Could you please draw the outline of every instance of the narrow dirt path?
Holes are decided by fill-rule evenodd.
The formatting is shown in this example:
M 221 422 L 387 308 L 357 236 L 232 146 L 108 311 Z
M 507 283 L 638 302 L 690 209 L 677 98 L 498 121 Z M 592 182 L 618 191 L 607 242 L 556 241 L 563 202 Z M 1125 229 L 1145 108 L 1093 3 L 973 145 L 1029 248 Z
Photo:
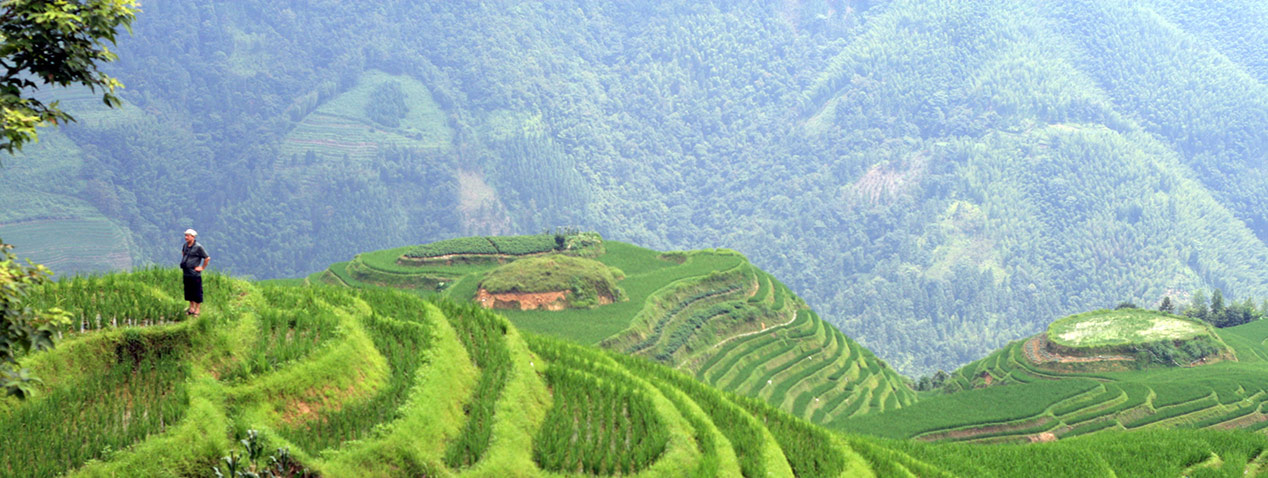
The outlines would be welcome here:
M 790 315 L 791 317 L 785 322 L 776 324 L 770 327 L 763 329 L 735 335 L 727 338 L 711 346 L 707 351 L 711 352 L 715 349 L 733 340 L 757 334 L 769 332 L 774 329 L 786 326 L 790 324 L 796 320 L 796 310 L 794 309 Z M 691 361 L 684 361 L 676 366 L 675 369 L 680 369 Z

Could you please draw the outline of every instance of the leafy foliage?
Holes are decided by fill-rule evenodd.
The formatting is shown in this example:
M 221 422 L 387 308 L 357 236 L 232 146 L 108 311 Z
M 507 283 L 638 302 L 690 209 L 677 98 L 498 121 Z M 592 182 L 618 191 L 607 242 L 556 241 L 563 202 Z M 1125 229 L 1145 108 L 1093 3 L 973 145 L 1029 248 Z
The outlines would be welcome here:
M 445 240 L 417 246 L 404 254 L 405 257 L 411 257 L 424 258 L 455 254 L 498 254 L 497 248 L 486 237 L 466 237 Z
M 595 260 L 556 254 L 546 256 L 522 258 L 493 270 L 481 282 L 482 287 L 492 293 L 517 292 L 573 291 L 569 302 L 575 306 L 582 306 L 583 301 L 589 300 L 591 305 L 596 304 L 597 295 L 601 295 L 609 299 L 620 299 L 624 295 L 617 283 L 625 277 L 621 271 L 613 269 Z
M 409 109 L 398 82 L 387 82 L 378 86 L 371 95 L 371 99 L 367 106 L 367 116 L 373 121 L 388 128 L 395 128 L 399 126 L 402 118 L 404 118 Z
M 17 257 L 11 251 L 13 246 L 0 241 L 0 386 L 4 387 L 4 395 L 25 398 L 31 394 L 33 383 L 38 383 L 39 379 L 28 374 L 25 369 L 15 370 L 19 358 L 29 353 L 52 348 L 55 333 L 58 328 L 70 322 L 68 314 L 58 308 L 38 310 L 24 302 L 32 288 L 46 282 L 50 272 L 44 267 L 37 265 L 24 266 L 17 262 Z
M 80 85 L 102 90 L 102 101 L 108 106 L 120 106 L 121 102 L 114 91 L 123 84 L 99 70 L 100 64 L 118 59 L 107 47 L 116 43 L 117 30 L 121 27 L 128 27 L 134 19 L 137 6 L 135 0 L 80 0 L 57 3 L 29 0 L 6 0 L 0 7 L 0 58 L 4 59 L 5 74 L 0 82 L 0 106 L 3 110 L 0 126 L 4 134 L 0 147 L 11 153 L 37 138 L 36 126 L 74 121 L 74 117 L 59 108 L 58 101 L 47 102 L 30 94 L 39 87 L 61 87 Z
M 8 476 L 51 476 L 82 465 L 89 460 L 101 458 L 105 450 L 122 450 L 155 434 L 162 433 L 178 425 L 186 413 L 189 400 L 185 382 L 190 372 L 182 357 L 189 349 L 189 335 L 178 332 L 143 333 L 133 330 L 114 331 L 107 337 L 101 337 L 114 357 L 110 362 L 85 372 L 79 380 L 53 388 L 38 400 L 0 416 L 0 467 Z

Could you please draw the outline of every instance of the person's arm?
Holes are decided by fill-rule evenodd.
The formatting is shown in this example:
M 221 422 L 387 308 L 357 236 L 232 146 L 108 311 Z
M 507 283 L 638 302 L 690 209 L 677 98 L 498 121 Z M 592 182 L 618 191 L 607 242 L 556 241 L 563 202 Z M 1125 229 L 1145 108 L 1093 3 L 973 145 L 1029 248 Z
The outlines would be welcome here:
M 200 252 L 202 253 L 203 261 L 202 265 L 195 268 L 195 271 L 201 272 L 209 265 L 210 257 L 206 254 L 205 250 L 200 248 Z

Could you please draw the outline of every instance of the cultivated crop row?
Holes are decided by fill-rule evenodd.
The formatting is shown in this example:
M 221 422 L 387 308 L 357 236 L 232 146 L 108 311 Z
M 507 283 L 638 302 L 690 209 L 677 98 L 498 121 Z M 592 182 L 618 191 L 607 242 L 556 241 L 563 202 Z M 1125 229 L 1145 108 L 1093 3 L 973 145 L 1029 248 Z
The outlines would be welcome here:
M 168 292 L 175 293 L 181 286 L 180 275 L 158 274 L 153 271 L 147 271 L 135 279 L 118 274 L 90 277 L 75 276 L 61 279 L 57 283 L 48 284 L 34 291 L 26 303 L 37 309 L 60 308 L 70 313 L 72 322 L 65 328 L 65 332 L 80 332 L 99 329 L 138 325 L 156 325 L 185 320 L 187 304 L 171 296 Z
M 511 370 L 510 356 L 504 341 L 508 325 L 504 319 L 471 303 L 440 302 L 438 304 L 457 332 L 475 366 L 481 370 L 473 397 L 463 408 L 467 418 L 458 438 L 451 442 L 446 450 L 444 459 L 447 466 L 456 469 L 476 463 L 488 448 L 491 435 L 495 408 L 509 377 Z
M 361 291 L 362 296 L 373 296 L 373 302 L 381 308 L 363 322 L 377 349 L 387 360 L 391 372 L 387 384 L 369 399 L 352 404 L 333 412 L 319 414 L 316 418 L 283 430 L 283 435 L 295 443 L 312 452 L 333 448 L 344 442 L 367 437 L 375 426 L 389 422 L 398 417 L 398 411 L 405 402 L 414 383 L 415 373 L 424 360 L 424 352 L 430 347 L 431 333 L 418 316 L 425 308 L 421 300 L 394 291 Z
M 726 317 L 726 323 L 752 323 L 762 314 L 761 310 L 743 302 L 729 302 L 717 304 L 702 310 L 698 310 L 679 323 L 662 343 L 660 348 L 652 357 L 663 363 L 670 363 L 676 353 L 712 321 L 721 317 Z
M 260 310 L 257 314 L 258 333 L 255 341 L 237 367 L 222 375 L 223 380 L 240 380 L 254 375 L 271 371 L 287 363 L 301 359 L 337 334 L 338 319 L 324 302 L 318 302 L 318 295 L 314 289 L 302 289 L 267 287 L 262 289 L 262 295 L 270 307 Z
M 408 258 L 427 258 L 455 254 L 497 254 L 498 252 L 495 246 L 485 237 L 465 237 L 444 240 L 432 243 L 416 246 L 403 255 Z
M 814 350 L 796 359 L 797 364 L 803 360 L 810 359 L 810 365 L 802 367 L 800 371 L 789 375 L 775 385 L 767 401 L 777 406 L 781 405 L 785 400 L 787 394 L 793 386 L 798 384 L 834 363 L 844 348 L 844 344 L 839 342 L 838 335 L 828 331 L 827 338 L 821 349 Z M 828 354 L 828 351 L 836 351 L 825 360 L 815 360 L 822 354 Z
M 794 382 L 782 381 L 778 383 L 773 382 L 777 377 L 796 366 L 806 367 L 808 363 L 815 363 L 814 359 L 806 363 L 806 360 L 816 356 L 826 354 L 833 341 L 833 336 L 828 329 L 828 325 L 820 320 L 823 343 L 810 342 L 810 346 L 797 355 L 787 359 L 774 368 L 767 368 L 764 375 L 758 375 L 757 386 L 749 395 L 754 396 L 767 385 L 774 384 L 770 397 L 772 404 L 778 406 L 782 401 L 782 395 Z M 775 394 L 779 394 L 781 399 L 775 400 Z M 762 384 L 763 378 L 766 383 Z M 828 363 L 826 361 L 819 362 Z
M 758 350 L 776 341 L 779 335 L 791 330 L 800 330 L 807 326 L 812 329 L 816 326 L 807 314 L 798 314 L 795 320 L 788 325 L 770 329 L 759 334 L 754 334 L 732 341 L 715 352 L 713 356 L 698 369 L 696 374 L 697 378 L 711 383 L 715 383 L 739 362 L 753 351 Z
M 665 299 L 674 300 L 673 304 L 654 316 L 652 320 L 643 319 L 651 324 L 650 331 L 641 331 L 637 333 L 647 333 L 646 337 L 642 340 L 625 349 L 628 353 L 640 353 L 659 343 L 666 328 L 674 319 L 677 315 L 689 307 L 701 303 L 736 292 L 742 288 L 742 284 L 723 280 L 713 280 L 679 292 L 680 296 L 676 298 L 667 297 L 663 299 L 659 297 L 648 300 L 654 303 L 656 307 L 664 307 L 659 303 Z M 609 340 L 605 340 L 605 343 L 617 344 L 628 340 L 619 337 Z M 694 289 L 696 293 L 689 295 L 682 293 Z M 637 332 L 631 331 L 623 335 L 632 336 Z M 641 321 L 636 317 L 636 323 Z M 648 308 L 643 311 L 648 312 Z
M 769 301 L 772 287 L 773 278 L 768 274 L 753 267 L 757 280 L 758 288 L 754 296 L 749 298 L 748 302 L 755 304 L 764 304 Z
M 772 360 L 789 352 L 802 343 L 803 339 L 808 339 L 815 336 L 826 325 L 821 322 L 813 322 L 813 327 L 801 331 L 791 332 L 782 340 L 765 349 L 765 352 L 741 367 L 724 387 L 728 390 L 735 390 L 753 378 L 757 368 L 769 365 Z
M 16 477 L 55 476 L 82 465 L 89 460 L 104 458 L 113 450 L 121 450 L 150 436 L 162 433 L 182 420 L 188 404 L 184 383 L 190 368 L 182 359 L 188 348 L 188 337 L 184 332 L 142 333 L 134 329 L 92 337 L 114 355 L 102 369 L 84 370 L 77 380 L 68 380 L 35 401 L 0 416 L 0 475 Z
M 554 234 L 540 234 L 523 236 L 498 236 L 454 238 L 412 247 L 402 255 L 405 257 L 423 259 L 451 255 L 474 254 L 502 254 L 514 256 L 541 253 L 556 250 L 561 247 Z
M 535 353 L 550 361 L 552 367 L 564 367 L 587 372 L 605 380 L 631 387 L 642 381 L 636 369 L 619 363 L 612 357 L 598 350 L 581 347 L 554 339 L 535 335 L 529 337 L 529 343 Z M 683 470 L 683 475 L 701 478 L 719 476 L 721 469 L 717 436 L 721 432 L 686 394 L 661 380 L 649 380 L 650 384 L 669 400 L 690 424 L 695 431 L 695 442 L 701 458 L 692 471 Z M 644 361 L 639 365 L 650 366 Z
M 640 376 L 651 377 L 658 381 L 671 385 L 683 393 L 697 404 L 730 442 L 738 459 L 743 477 L 766 477 L 768 468 L 774 466 L 762 458 L 768 443 L 766 439 L 768 433 L 763 430 L 764 426 L 742 408 L 728 399 L 716 389 L 711 388 L 681 373 L 642 359 L 614 354 L 612 358 Z
M 551 366 L 547 369 L 545 377 L 553 392 L 556 405 L 551 408 L 534 441 L 534 458 L 543 469 L 550 471 L 585 473 L 594 475 L 633 474 L 650 466 L 665 450 L 668 434 L 664 426 L 656 416 L 650 400 L 637 390 L 575 369 Z

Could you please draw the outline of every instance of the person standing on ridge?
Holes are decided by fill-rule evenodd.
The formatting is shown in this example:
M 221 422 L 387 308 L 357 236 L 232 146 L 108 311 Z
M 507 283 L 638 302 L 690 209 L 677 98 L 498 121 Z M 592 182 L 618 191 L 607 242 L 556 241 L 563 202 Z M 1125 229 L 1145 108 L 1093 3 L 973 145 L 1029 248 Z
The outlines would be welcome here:
M 182 257 L 180 265 L 183 272 L 184 298 L 190 305 L 185 313 L 195 316 L 200 315 L 203 298 L 203 292 L 201 274 L 209 263 L 209 256 L 202 245 L 196 241 L 197 232 L 191 228 L 186 230 L 184 234 L 184 244 L 182 248 Z

